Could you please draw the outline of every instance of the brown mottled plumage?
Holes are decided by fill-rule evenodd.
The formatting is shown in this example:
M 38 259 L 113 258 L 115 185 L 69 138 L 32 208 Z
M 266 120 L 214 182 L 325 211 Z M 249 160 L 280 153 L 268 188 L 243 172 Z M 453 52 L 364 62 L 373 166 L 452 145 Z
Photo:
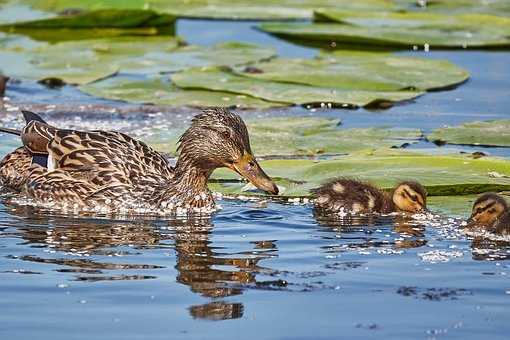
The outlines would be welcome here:
M 260 167 L 252 155 L 246 126 L 239 116 L 224 109 L 210 109 L 194 117 L 191 127 L 181 136 L 179 148 L 180 156 L 174 169 L 161 154 L 145 144 L 119 132 L 99 131 L 88 132 L 59 129 L 47 124 L 38 116 L 29 112 L 23 112 L 28 123 L 20 133 L 24 146 L 5 157 L 0 168 L 0 183 L 15 189 L 39 203 L 45 203 L 59 209 L 114 211 L 132 211 L 158 213 L 182 209 L 212 209 L 215 205 L 207 186 L 207 181 L 213 170 L 219 167 L 229 167 L 263 190 L 276 194 L 278 190 L 276 186 Z M 40 157 L 47 161 L 41 165 Z
M 427 194 L 422 185 L 416 182 L 402 182 L 390 193 L 385 192 L 378 188 L 370 184 L 347 178 L 340 178 L 331 181 L 314 190 L 315 200 L 315 207 L 320 210 L 331 212 L 338 212 L 342 211 L 355 214 L 364 213 L 389 213 L 398 211 L 409 212 L 418 212 L 426 209 L 426 198 Z
M 503 197 L 495 193 L 485 193 L 476 200 L 473 206 L 471 217 L 469 218 L 467 228 L 470 229 L 483 229 L 500 234 L 510 234 L 510 210 L 507 202 Z

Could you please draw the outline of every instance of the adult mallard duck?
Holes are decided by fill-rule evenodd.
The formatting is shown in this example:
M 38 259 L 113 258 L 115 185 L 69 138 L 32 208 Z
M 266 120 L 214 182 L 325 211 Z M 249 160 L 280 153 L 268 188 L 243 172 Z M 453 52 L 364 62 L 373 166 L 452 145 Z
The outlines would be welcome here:
M 1 128 L 2 131 L 21 135 L 23 145 L 5 157 L 0 164 L 0 185 L 19 192 L 36 203 L 63 210 L 78 210 L 165 213 L 181 209 L 209 210 L 214 208 L 214 201 L 207 185 L 208 178 L 217 167 L 228 167 L 261 189 L 272 194 L 278 194 L 278 188 L 259 166 L 251 151 L 247 128 L 239 116 L 225 109 L 210 109 L 194 117 L 190 128 L 180 137 L 178 150 L 180 154 L 175 167 L 171 167 L 167 159 L 144 143 L 119 132 L 93 131 L 88 132 L 55 128 L 35 114 L 27 111 L 23 112 L 27 125 L 20 131 Z
M 473 204 L 472 213 L 469 219 L 466 228 L 471 230 L 482 229 L 490 231 L 499 234 L 510 234 L 510 210 L 508 204 L 504 198 L 495 193 L 485 193 L 478 198 Z
M 342 212 L 355 214 L 368 213 L 378 213 L 405 212 L 418 213 L 416 212 L 426 211 L 426 200 L 427 192 L 420 183 L 410 181 L 402 182 L 395 187 L 390 194 L 370 184 L 347 178 L 339 178 L 331 181 L 314 190 L 315 199 L 314 204 L 317 209 L 332 212 Z

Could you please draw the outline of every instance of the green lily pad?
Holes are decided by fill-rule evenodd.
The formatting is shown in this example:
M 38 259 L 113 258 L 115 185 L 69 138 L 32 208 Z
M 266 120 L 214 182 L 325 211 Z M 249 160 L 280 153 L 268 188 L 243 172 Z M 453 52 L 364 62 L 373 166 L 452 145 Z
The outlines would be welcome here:
M 491 121 L 481 121 L 465 123 L 459 126 L 436 129 L 426 137 L 430 140 L 451 144 L 475 145 L 490 146 L 499 146 L 510 147 L 510 120 L 495 120 Z
M 315 117 L 291 117 L 245 119 L 249 131 L 251 144 L 253 151 L 257 156 L 276 156 L 329 154 L 342 153 L 349 153 L 355 151 L 385 147 L 399 146 L 405 143 L 412 143 L 418 140 L 422 135 L 420 130 L 410 129 L 366 128 L 342 129 L 339 125 L 339 120 L 335 119 Z M 182 131 L 174 132 L 165 127 L 162 131 L 145 140 L 158 150 L 168 153 L 175 154 L 177 140 Z
M 43 29 L 66 28 L 74 29 L 99 28 L 128 28 L 151 27 L 169 27 L 175 22 L 176 17 L 166 14 L 159 14 L 151 10 L 135 9 L 104 9 L 91 11 L 79 12 L 75 14 L 35 20 L 29 21 L 18 22 L 1 26 L 1 27 L 10 29 L 25 28 L 38 28 Z
M 302 43 L 333 47 L 344 47 L 350 45 L 406 49 L 414 47 L 427 45 L 431 48 L 510 48 L 510 18 L 474 14 L 448 15 L 408 12 L 402 13 L 380 12 L 364 12 L 324 11 L 318 10 L 315 17 L 320 21 L 328 20 L 332 23 L 268 23 L 260 26 L 261 30 L 280 37 Z
M 260 80 L 235 74 L 227 70 L 216 68 L 208 68 L 206 69 L 190 69 L 173 75 L 172 80 L 179 88 L 227 92 L 242 94 L 265 100 L 289 105 L 296 104 L 300 105 L 324 103 L 330 103 L 336 106 L 343 105 L 358 107 L 363 106 L 374 106 L 413 99 L 422 94 L 421 92 L 411 91 L 373 91 L 340 89 L 324 87 L 316 87 L 304 85 Z
M 299 19 L 312 18 L 314 8 L 330 8 L 339 7 L 355 11 L 362 10 L 382 10 L 395 8 L 394 4 L 387 0 L 359 0 L 355 1 L 345 0 L 281 0 L 277 1 L 265 0 L 241 0 L 237 1 L 219 0 L 189 0 L 185 1 L 179 0 L 97 0 L 93 1 L 65 0 L 42 1 L 34 0 L 27 0 L 23 2 L 32 4 L 35 8 L 52 11 L 61 11 L 69 8 L 92 9 L 117 8 L 133 8 L 138 9 L 149 8 L 162 13 L 170 13 L 182 17 L 216 19 L 247 20 Z
M 279 185 L 283 185 L 286 189 L 282 194 L 286 196 L 310 196 L 310 189 L 320 186 L 326 180 L 340 176 L 352 177 L 372 182 L 384 188 L 390 188 L 400 181 L 405 180 L 417 180 L 426 186 L 429 196 L 443 196 L 476 194 L 488 191 L 501 191 L 510 189 L 510 178 L 495 178 L 489 175 L 494 172 L 510 176 L 510 161 L 502 159 L 486 157 L 478 159 L 474 159 L 459 155 L 433 155 L 404 151 L 379 150 L 375 152 L 361 152 L 328 160 L 268 160 L 260 163 L 268 175 L 274 177 Z M 240 194 L 244 183 L 226 183 L 213 183 L 213 188 L 223 192 Z M 215 179 L 231 180 L 238 177 L 230 171 L 219 169 L 214 174 Z
M 419 2 L 415 0 L 396 0 L 396 3 L 403 9 L 410 10 L 423 11 L 437 13 L 451 14 L 466 13 L 470 13 L 489 14 L 501 16 L 510 16 L 510 2 L 506 0 L 492 0 L 488 1 L 484 0 L 443 0 L 423 1 L 423 5 L 419 5 Z
M 385 53 L 342 51 L 331 53 L 325 53 L 321 55 L 321 59 L 306 60 L 300 59 L 274 59 L 269 62 L 262 62 L 254 64 L 249 70 L 256 70 L 256 72 L 244 72 L 240 69 L 238 73 L 248 77 L 265 80 L 351 90 L 355 89 L 377 91 L 396 91 L 406 89 L 435 90 L 452 87 L 466 81 L 469 76 L 468 72 L 445 60 L 434 60 L 422 58 L 397 56 Z
M 70 41 L 53 44 L 40 44 L 33 48 L 24 48 L 12 42 L 0 45 L 0 61 L 4 64 L 10 64 L 12 60 L 15 66 L 9 68 L 10 75 L 16 77 L 37 79 L 52 78 L 58 78 L 69 84 L 84 84 L 104 78 L 117 72 L 136 74 L 151 74 L 177 71 L 192 66 L 203 66 L 218 65 L 233 66 L 241 64 L 271 58 L 275 55 L 274 49 L 249 44 L 228 42 L 209 47 L 193 46 L 178 47 L 183 43 L 178 39 L 167 36 L 157 36 L 153 37 L 118 37 L 105 39 Z
M 99 97 L 116 100 L 120 100 L 138 103 L 150 103 L 162 105 L 202 107 L 215 106 L 221 106 L 236 107 L 241 109 L 250 108 L 265 108 L 281 106 L 280 104 L 268 102 L 255 98 L 243 95 L 237 95 L 232 93 L 204 91 L 200 90 L 182 90 L 174 86 L 166 80 L 160 77 L 154 77 L 146 78 L 140 77 L 136 78 L 125 76 L 118 76 L 78 87 L 80 90 L 88 94 Z

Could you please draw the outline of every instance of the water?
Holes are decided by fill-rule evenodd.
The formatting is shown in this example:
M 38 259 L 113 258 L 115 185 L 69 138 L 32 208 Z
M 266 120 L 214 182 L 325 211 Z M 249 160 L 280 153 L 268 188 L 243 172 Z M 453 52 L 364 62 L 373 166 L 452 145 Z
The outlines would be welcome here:
M 0 339 L 113 339 L 199 339 L 208 338 L 307 339 L 368 338 L 507 338 L 510 297 L 510 243 L 468 238 L 457 230 L 459 220 L 444 216 L 436 217 L 434 222 L 391 217 L 338 221 L 315 217 L 311 206 L 257 202 L 223 200 L 218 203 L 224 208 L 209 218 L 112 220 L 102 217 L 74 217 L 0 204 Z M 411 104 L 396 106 L 386 111 L 348 110 L 318 110 L 314 112 L 301 108 L 275 111 L 272 115 L 304 114 L 340 117 L 345 127 L 388 126 L 422 128 L 425 133 L 439 126 L 481 119 L 508 118 L 510 70 L 507 52 L 436 52 L 432 50 L 426 57 L 449 59 L 472 72 L 471 81 L 454 90 L 427 94 Z M 151 117 L 136 118 L 137 109 L 116 102 L 93 99 L 69 87 L 51 91 L 30 81 L 9 85 L 10 106 L 57 105 L 46 110 L 54 122 L 88 126 L 116 127 L 136 132 L 137 122 L 151 125 Z M 254 23 L 179 21 L 177 31 L 192 43 L 210 44 L 227 39 L 264 43 L 275 46 L 282 55 L 293 57 L 312 57 L 317 51 L 285 43 L 253 30 Z M 460 146 L 439 147 L 423 141 L 412 147 L 438 151 L 472 151 L 482 149 Z M 69 107 L 86 104 L 94 114 L 83 114 L 78 121 L 63 114 Z M 184 122 L 190 115 L 168 108 L 159 118 Z M 15 137 L 0 135 L 0 155 L 19 144 Z M 485 152 L 509 158 L 509 148 L 483 148 Z M 17 127 L 15 110 L 1 116 L 1 121 Z M 113 106 L 130 114 L 102 114 Z

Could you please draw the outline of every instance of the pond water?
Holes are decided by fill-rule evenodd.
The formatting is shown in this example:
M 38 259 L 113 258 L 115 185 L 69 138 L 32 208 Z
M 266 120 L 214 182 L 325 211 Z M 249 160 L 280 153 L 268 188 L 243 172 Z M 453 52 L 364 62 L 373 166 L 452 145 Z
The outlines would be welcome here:
M 275 339 L 321 339 L 386 337 L 391 338 L 507 338 L 510 328 L 508 321 L 510 302 L 510 243 L 468 238 L 456 230 L 462 216 L 436 216 L 433 220 L 407 219 L 397 216 L 341 221 L 317 219 L 309 205 L 282 204 L 260 201 L 221 200 L 222 209 L 210 218 L 112 220 L 102 217 L 74 217 L 0 204 L 0 339 L 77 339 L 169 339 L 238 338 Z M 467 83 L 452 91 L 428 93 L 414 102 L 382 111 L 352 110 L 318 110 L 313 112 L 300 108 L 272 111 L 272 115 L 319 115 L 340 117 L 345 127 L 388 126 L 420 128 L 425 132 L 442 125 L 482 119 L 508 118 L 510 102 L 510 66 L 507 52 L 435 52 L 423 54 L 433 58 L 446 58 L 469 70 L 473 76 Z M 253 23 L 194 21 L 179 21 L 177 31 L 191 43 L 210 44 L 227 39 L 256 42 L 275 46 L 283 56 L 312 57 L 317 51 L 280 41 L 252 29 Z M 70 106 L 88 104 L 124 107 L 128 105 L 87 97 L 69 86 L 59 90 L 50 90 L 31 82 L 11 83 L 7 92 L 11 107 L 29 107 L 33 104 Z M 510 157 L 509 148 L 474 148 L 458 146 L 447 151 L 481 151 L 504 157 Z M 0 155 L 4 155 L 18 143 L 15 138 L 0 135 Z M 115 115 L 101 117 L 101 126 L 123 126 Z M 442 152 L 446 149 L 424 141 L 412 146 Z M 97 124 L 99 116 L 91 114 L 86 123 Z M 9 111 L 1 120 L 7 121 L 18 112 Z M 51 117 L 56 121 L 70 119 L 61 114 Z M 170 110 L 168 120 L 180 114 Z

